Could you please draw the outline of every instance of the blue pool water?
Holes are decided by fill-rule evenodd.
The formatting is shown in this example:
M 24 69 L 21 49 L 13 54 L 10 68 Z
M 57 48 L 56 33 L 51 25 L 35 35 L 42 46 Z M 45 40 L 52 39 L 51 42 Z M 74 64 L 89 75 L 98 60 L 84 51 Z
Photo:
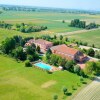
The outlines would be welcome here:
M 44 63 L 40 62 L 33 65 L 35 65 L 36 66 L 46 70 L 50 70 L 52 67 Z

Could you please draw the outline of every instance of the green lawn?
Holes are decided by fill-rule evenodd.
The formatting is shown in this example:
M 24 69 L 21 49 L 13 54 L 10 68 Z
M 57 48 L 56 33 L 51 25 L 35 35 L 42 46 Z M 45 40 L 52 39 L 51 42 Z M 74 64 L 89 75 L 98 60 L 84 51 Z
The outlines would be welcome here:
M 83 33 L 81 33 L 70 35 L 68 37 L 73 39 L 80 40 L 84 42 L 86 42 L 90 45 L 95 44 L 96 47 L 100 48 L 100 30 L 96 30 L 94 31 Z
M 78 82 L 82 87 L 82 84 L 80 82 L 80 77 L 76 75 L 66 71 L 61 71 L 55 72 L 52 74 L 47 74 L 46 72 L 39 69 L 33 68 L 35 67 L 29 68 L 24 67 L 24 63 L 20 62 L 21 63 L 17 63 L 14 59 L 1 55 L 0 56 L 0 100 L 52 100 L 52 97 L 55 93 L 59 95 L 59 100 L 62 100 L 63 95 L 62 90 L 63 87 L 66 86 L 69 92 L 73 93 L 76 90 L 72 90 L 72 85 L 74 85 L 76 89 L 79 88 L 77 85 Z M 90 81 L 86 79 L 85 79 L 85 81 Z

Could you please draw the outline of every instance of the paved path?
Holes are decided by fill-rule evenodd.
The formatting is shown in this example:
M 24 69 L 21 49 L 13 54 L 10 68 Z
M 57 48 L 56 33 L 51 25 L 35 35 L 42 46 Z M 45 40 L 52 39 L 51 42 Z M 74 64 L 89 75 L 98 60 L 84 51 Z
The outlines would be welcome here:
M 77 97 L 73 97 L 75 98 L 71 100 L 100 100 L 100 77 L 97 77 L 95 80 L 82 90 L 80 92 L 78 95 L 75 96 Z

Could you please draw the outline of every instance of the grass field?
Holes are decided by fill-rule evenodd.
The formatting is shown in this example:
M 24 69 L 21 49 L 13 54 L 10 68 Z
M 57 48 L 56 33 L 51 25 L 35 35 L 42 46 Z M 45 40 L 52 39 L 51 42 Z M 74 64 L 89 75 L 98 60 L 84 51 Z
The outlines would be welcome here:
M 24 63 L 20 62 L 21 63 L 17 63 L 14 59 L 4 56 L 0 55 L 0 61 L 3 61 L 1 62 L 0 63 L 0 100 L 52 100 L 52 97 L 55 93 L 59 95 L 59 100 L 62 100 L 63 94 L 62 89 L 65 85 L 66 86 L 69 92 L 72 93 L 74 92 L 75 94 L 75 90 L 72 90 L 72 85 L 74 85 L 76 89 L 80 87 L 77 86 L 77 83 L 82 86 L 83 86 L 80 82 L 80 77 L 76 75 L 66 71 L 61 71 L 55 72 L 52 74 L 47 74 L 46 72 L 39 69 L 33 68 L 35 67 L 29 68 L 24 67 Z M 85 79 L 85 81 L 90 81 L 86 79 Z
M 73 15 L 69 15 L 60 13 L 56 13 L 40 12 L 23 12 L 17 11 L 19 12 L 10 11 L 6 11 L 8 12 L 5 12 L 1 14 L 0 15 L 0 20 L 2 20 L 6 22 L 15 24 L 18 23 L 23 23 L 21 22 L 27 23 L 31 23 L 33 24 L 46 26 L 48 27 L 48 31 L 53 32 L 67 32 L 71 31 L 80 30 L 79 28 L 75 28 L 69 27 L 69 23 L 68 22 L 64 23 L 62 23 L 62 20 L 67 19 L 69 20 L 71 18 L 73 19 L 74 18 Z M 81 16 L 76 15 L 75 18 L 81 18 Z
M 68 35 L 68 37 L 73 39 L 80 40 L 84 42 L 86 42 L 91 46 L 93 44 L 95 44 L 96 47 L 100 48 L 100 30 L 96 30 L 92 31 L 83 33 L 74 34 L 72 35 Z
M 26 37 L 37 36 L 41 35 L 41 33 L 37 33 L 37 31 L 35 34 L 29 33 L 22 33 L 18 31 L 11 30 L 5 29 L 0 28 L 0 42 L 1 42 L 8 37 L 11 37 L 15 35 L 19 35 L 23 37 Z M 43 34 L 44 34 L 44 33 L 43 32 Z
M 17 12 L 13 11 L 6 11 L 1 14 L 0 15 L 0 20 L 6 21 L 6 22 L 15 24 L 18 23 L 22 23 L 22 22 L 35 24 L 37 25 L 41 25 L 46 26 L 49 28 L 45 31 L 34 33 L 27 34 L 11 30 L 0 29 L 0 42 L 6 38 L 6 37 L 10 37 L 14 35 L 20 35 L 24 37 L 31 36 L 39 36 L 45 34 L 53 35 L 54 33 L 71 32 L 76 31 L 81 29 L 77 28 L 73 28 L 68 26 L 71 20 L 74 19 L 78 18 L 82 20 L 86 20 L 88 23 L 96 21 L 94 22 L 96 22 L 100 23 L 100 15 L 96 15 L 82 14 L 74 14 L 62 13 L 46 12 L 32 12 L 16 11 Z M 88 43 L 91 44 L 93 43 L 97 45 L 98 47 L 99 45 L 99 44 L 98 40 L 100 39 L 99 36 L 98 32 L 96 33 L 92 33 L 94 32 L 90 33 L 92 34 L 90 39 L 89 41 L 88 36 L 90 36 L 90 34 L 87 33 L 87 36 L 86 34 L 84 35 L 85 34 L 71 35 L 72 38 L 76 37 L 75 38 L 80 40 L 81 38 L 84 41 L 90 42 Z M 66 23 L 62 23 L 62 20 L 66 20 Z M 92 41 L 93 39 L 94 36 L 95 43 Z M 95 35 L 95 34 L 98 36 L 97 38 Z
M 52 32 L 52 33 L 56 32 L 54 33 L 61 32 L 69 32 L 73 31 L 80 30 L 79 28 L 75 28 L 69 27 L 69 25 L 70 21 L 77 18 L 77 19 L 86 20 L 88 23 L 96 21 L 94 22 L 99 23 L 100 23 L 100 15 L 97 15 L 93 16 L 95 15 L 81 14 L 74 14 L 62 13 L 46 12 L 32 12 L 16 11 L 17 12 L 13 11 L 6 11 L 1 14 L 0 15 L 0 20 L 7 21 L 5 22 L 16 24 L 16 23 L 20 23 L 24 22 L 27 23 L 31 23 L 39 25 L 43 25 L 48 27 L 48 31 Z M 67 23 L 62 23 L 62 20 L 65 20 L 66 22 Z

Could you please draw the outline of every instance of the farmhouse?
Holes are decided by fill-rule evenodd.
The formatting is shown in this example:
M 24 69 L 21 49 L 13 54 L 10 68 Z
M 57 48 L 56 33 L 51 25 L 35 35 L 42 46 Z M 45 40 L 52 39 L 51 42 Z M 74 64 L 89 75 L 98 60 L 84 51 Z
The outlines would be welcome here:
M 38 40 L 32 39 L 28 41 L 25 45 L 26 46 L 31 46 L 34 42 L 35 45 L 40 47 L 41 51 L 41 52 L 45 53 L 47 50 L 53 46 L 53 43 L 42 39 L 36 39 Z
M 81 52 L 80 51 L 73 48 L 68 47 L 64 44 L 56 46 L 54 46 L 50 48 L 53 54 L 56 54 L 60 56 L 69 60 L 74 60 L 80 62 L 82 62 L 86 60 L 87 56 L 85 55 Z

